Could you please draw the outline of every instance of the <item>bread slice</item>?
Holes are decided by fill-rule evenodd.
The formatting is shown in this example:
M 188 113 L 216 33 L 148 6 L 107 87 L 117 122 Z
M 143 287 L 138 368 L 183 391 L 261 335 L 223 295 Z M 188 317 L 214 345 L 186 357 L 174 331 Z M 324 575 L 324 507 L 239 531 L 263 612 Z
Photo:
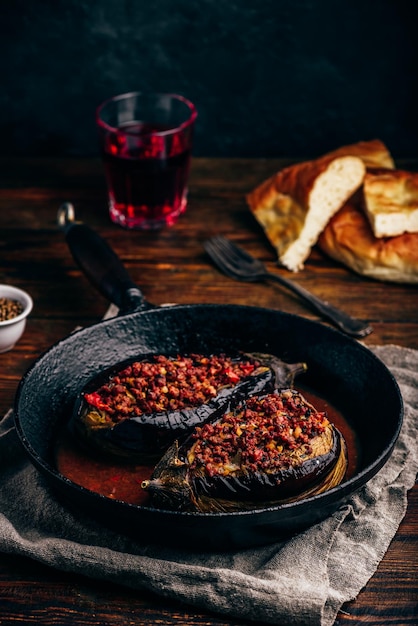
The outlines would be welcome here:
M 375 236 L 380 238 L 396 236 L 405 233 L 418 233 L 418 173 L 409 172 L 396 169 L 394 170 L 370 170 L 365 175 L 363 191 L 364 195 L 364 208 Z
M 356 156 L 361 158 L 367 168 L 380 168 L 395 169 L 395 163 L 393 158 L 385 144 L 380 139 L 374 139 L 367 141 L 363 141 L 341 147 L 327 154 L 327 156 L 333 156 L 335 157 L 347 155 Z
M 307 258 L 320 233 L 331 217 L 360 186 L 365 174 L 365 166 L 360 158 L 353 156 L 326 156 L 319 159 L 296 164 L 282 170 L 263 183 L 247 196 L 247 202 L 254 216 L 262 226 L 268 238 L 277 251 L 280 263 L 289 269 L 296 272 L 302 269 Z
M 337 261 L 342 263 L 360 275 L 379 280 L 398 283 L 418 284 L 418 233 L 405 233 L 398 236 L 386 238 L 376 238 L 361 205 L 361 198 L 357 197 L 351 199 L 335 214 L 319 237 L 318 244 L 321 250 Z

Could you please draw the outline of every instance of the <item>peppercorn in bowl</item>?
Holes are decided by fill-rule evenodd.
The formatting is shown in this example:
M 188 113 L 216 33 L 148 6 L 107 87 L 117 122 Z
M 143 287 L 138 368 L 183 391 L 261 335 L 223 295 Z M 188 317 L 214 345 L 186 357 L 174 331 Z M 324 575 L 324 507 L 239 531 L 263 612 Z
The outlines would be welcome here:
M 13 348 L 24 332 L 26 324 L 26 320 L 33 307 L 33 301 L 29 294 L 18 288 L 4 284 L 0 284 L 0 354 Z

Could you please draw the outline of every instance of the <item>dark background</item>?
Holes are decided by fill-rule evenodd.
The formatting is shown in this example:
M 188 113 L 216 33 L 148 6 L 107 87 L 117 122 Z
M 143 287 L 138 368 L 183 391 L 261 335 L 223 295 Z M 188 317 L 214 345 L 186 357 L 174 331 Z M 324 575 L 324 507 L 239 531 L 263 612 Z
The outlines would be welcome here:
M 418 103 L 415 95 L 418 70 L 418 43 L 415 0 L 37 0 L 0 0 L 0 18 L 3 78 L 0 93 L 1 155 L 98 155 L 94 117 L 96 105 L 109 96 L 133 90 L 177 91 L 195 102 L 198 112 L 194 154 L 203 156 L 281 157 L 315 156 L 343 144 L 363 139 L 381 138 L 397 158 L 418 154 Z

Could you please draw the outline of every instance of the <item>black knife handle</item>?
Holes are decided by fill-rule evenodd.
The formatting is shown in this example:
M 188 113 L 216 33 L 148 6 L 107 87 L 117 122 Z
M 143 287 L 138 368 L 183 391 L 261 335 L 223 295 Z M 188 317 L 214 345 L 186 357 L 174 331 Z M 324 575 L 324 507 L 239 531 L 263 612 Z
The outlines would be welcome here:
M 133 281 L 118 256 L 105 240 L 84 223 L 75 220 L 74 209 L 71 203 L 64 203 L 58 210 L 58 224 L 65 234 L 65 238 L 75 262 L 98 291 L 107 299 L 117 305 L 121 312 L 125 313 L 147 309 L 153 306 L 146 301 L 140 289 Z

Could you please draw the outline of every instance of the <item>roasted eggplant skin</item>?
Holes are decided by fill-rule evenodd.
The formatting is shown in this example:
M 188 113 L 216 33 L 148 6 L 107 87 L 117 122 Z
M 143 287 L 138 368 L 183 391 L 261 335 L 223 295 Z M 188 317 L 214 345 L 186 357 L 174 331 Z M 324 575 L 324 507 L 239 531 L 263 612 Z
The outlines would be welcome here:
M 286 499 L 299 492 L 303 491 L 313 483 L 318 482 L 325 472 L 330 471 L 336 462 L 341 450 L 341 440 L 334 428 L 330 424 L 326 432 L 328 441 L 330 442 L 329 449 L 323 455 L 308 458 L 299 465 L 292 466 L 284 470 L 279 470 L 273 473 L 262 472 L 258 471 L 242 473 L 235 476 L 224 476 L 216 475 L 211 477 L 197 474 L 193 476 L 194 489 L 200 496 L 241 500 L 253 500 L 264 501 L 274 499 Z
M 300 463 L 273 472 L 257 471 L 246 471 L 223 475 L 217 474 L 210 476 L 201 471 L 192 470 L 188 460 L 193 444 L 193 439 L 190 435 L 180 446 L 177 441 L 172 445 L 155 468 L 151 479 L 142 483 L 142 487 L 150 493 L 152 506 L 174 510 L 210 512 L 246 510 L 291 502 L 322 492 L 338 484 L 343 480 L 347 466 L 347 451 L 343 436 L 332 424 L 328 424 L 323 434 L 313 439 L 313 455 L 306 458 L 301 454 Z
M 249 396 L 292 385 L 295 377 L 306 370 L 306 365 L 302 363 L 289 364 L 272 355 L 255 353 L 243 355 L 258 360 L 262 364 L 257 370 L 234 386 L 222 388 L 215 397 L 205 404 L 190 409 L 148 414 L 130 418 L 110 426 L 104 424 L 99 413 L 95 421 L 95 412 L 84 401 L 84 390 L 79 394 L 70 423 L 70 429 L 77 440 L 89 451 L 102 456 L 124 461 L 144 464 L 155 463 L 175 441 L 184 439 L 194 427 L 216 417 Z M 88 383 L 88 389 L 94 389 L 95 385 L 100 386 L 94 379 Z M 121 365 L 113 367 L 111 371 L 116 371 Z M 98 380 L 103 380 L 103 373 Z
M 92 450 L 102 455 L 108 455 L 123 460 L 146 464 L 158 460 L 171 444 L 176 440 L 181 440 L 196 426 L 211 418 L 215 418 L 234 402 L 238 402 L 244 397 L 272 388 L 274 384 L 274 376 L 270 370 L 265 370 L 250 378 L 244 380 L 233 388 L 222 389 L 215 398 L 203 405 L 187 410 L 166 412 L 143 415 L 127 419 L 111 427 L 94 427 L 86 418 L 86 409 L 85 404 L 72 423 L 73 434 Z

